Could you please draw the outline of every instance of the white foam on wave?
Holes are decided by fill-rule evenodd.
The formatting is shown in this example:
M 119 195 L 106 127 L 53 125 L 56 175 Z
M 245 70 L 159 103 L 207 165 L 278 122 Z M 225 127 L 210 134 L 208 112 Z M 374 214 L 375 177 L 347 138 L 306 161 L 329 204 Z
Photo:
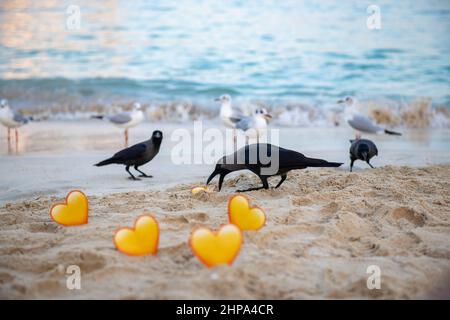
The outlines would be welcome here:
M 390 127 L 423 128 L 450 128 L 450 108 L 446 106 L 433 106 L 431 98 L 421 97 L 408 102 L 383 99 L 360 101 L 359 106 L 362 112 L 373 118 L 376 122 Z M 261 102 L 253 102 L 245 101 L 237 104 L 245 114 L 251 114 L 256 107 L 265 106 L 273 116 L 273 124 L 283 127 L 328 127 L 344 125 L 343 107 L 335 104 L 311 104 L 294 102 L 273 104 Z M 218 118 L 218 106 L 205 105 L 188 102 L 173 101 L 158 103 L 154 102 L 150 103 L 141 102 L 144 109 L 147 120 L 153 122 L 171 122 L 182 123 L 202 119 L 209 120 Z M 71 105 L 56 105 L 45 107 L 20 110 L 27 115 L 32 115 L 35 119 L 76 120 L 83 120 L 91 118 L 91 116 L 101 114 L 113 114 L 125 110 L 131 109 L 133 102 L 111 104 Z

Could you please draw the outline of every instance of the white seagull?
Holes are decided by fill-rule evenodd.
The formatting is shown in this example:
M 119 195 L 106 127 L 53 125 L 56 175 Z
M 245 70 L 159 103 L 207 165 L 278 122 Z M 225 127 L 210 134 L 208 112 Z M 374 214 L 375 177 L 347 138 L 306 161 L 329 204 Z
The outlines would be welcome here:
M 225 94 L 214 100 L 220 102 L 221 106 L 220 111 L 220 118 L 223 124 L 227 127 L 233 129 L 233 139 L 234 149 L 238 148 L 237 147 L 236 124 L 240 121 L 245 117 L 243 113 L 239 111 L 234 110 L 231 105 L 231 98 L 229 94 Z
M 116 114 L 108 116 L 101 115 L 97 116 L 93 116 L 93 118 L 102 119 L 106 119 L 117 127 L 125 129 L 124 134 L 125 142 L 125 146 L 128 146 L 128 129 L 136 126 L 141 123 L 144 119 L 144 114 L 141 107 L 140 103 L 134 103 L 132 111 L 126 111 Z
M 252 138 L 256 137 L 259 143 L 259 138 L 262 134 L 267 128 L 267 124 L 272 118 L 265 108 L 257 108 L 252 116 L 243 117 L 238 123 L 237 121 L 235 128 L 243 131 L 247 138 Z
M 236 123 L 240 121 L 244 116 L 242 112 L 234 110 L 233 109 L 231 105 L 231 97 L 227 94 L 225 94 L 214 100 L 221 103 L 220 116 L 221 119 L 225 126 L 226 126 L 230 128 L 234 128 L 236 127 Z
M 3 99 L 0 102 L 0 122 L 7 128 L 8 132 L 8 144 L 10 143 L 11 137 L 11 129 L 15 129 L 15 133 L 16 145 L 18 145 L 19 137 L 18 128 L 25 124 L 29 122 L 30 118 L 24 116 L 11 109 L 9 105 L 7 100 Z
M 346 122 L 354 129 L 358 131 L 363 133 L 376 134 L 381 134 L 383 133 L 391 135 L 401 135 L 401 133 L 396 132 L 388 130 L 377 124 L 371 119 L 357 110 L 356 105 L 356 100 L 352 97 L 347 97 L 343 100 L 336 101 L 339 104 L 345 104 L 345 109 L 344 113 Z M 356 134 L 357 138 L 360 137 L 360 134 Z

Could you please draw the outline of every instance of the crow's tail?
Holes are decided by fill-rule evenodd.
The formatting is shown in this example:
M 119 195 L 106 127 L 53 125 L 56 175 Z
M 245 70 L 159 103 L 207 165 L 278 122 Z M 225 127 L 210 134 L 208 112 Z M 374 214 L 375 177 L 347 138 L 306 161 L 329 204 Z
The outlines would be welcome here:
M 110 158 L 105 160 L 104 160 L 94 165 L 98 167 L 107 165 L 111 164 L 116 163 L 116 159 L 114 158 Z
M 338 167 L 342 165 L 344 163 L 330 162 L 326 161 L 326 160 L 310 158 L 306 158 L 305 160 L 307 168 L 308 167 Z
M 385 129 L 384 132 L 387 134 L 392 135 L 396 135 L 400 136 L 403 134 L 396 132 Z
M 94 119 L 103 119 L 104 117 L 104 115 L 93 115 L 89 118 Z

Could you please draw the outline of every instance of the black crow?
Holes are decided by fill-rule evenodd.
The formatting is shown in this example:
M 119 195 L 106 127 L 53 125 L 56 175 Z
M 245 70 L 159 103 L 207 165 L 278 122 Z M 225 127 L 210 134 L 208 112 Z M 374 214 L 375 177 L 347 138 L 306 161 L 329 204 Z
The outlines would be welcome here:
M 126 170 L 129 174 L 133 180 L 139 180 L 129 170 L 130 166 L 133 166 L 135 170 L 141 173 L 140 177 L 151 178 L 151 175 L 147 175 L 143 172 L 138 169 L 138 167 L 142 166 L 150 161 L 158 154 L 162 140 L 163 136 L 162 132 L 156 129 L 149 140 L 136 144 L 130 147 L 124 149 L 118 152 L 112 157 L 94 165 L 96 166 L 102 166 L 110 164 L 122 164 L 126 166 Z
M 246 145 L 232 154 L 221 158 L 216 165 L 215 169 L 207 180 L 207 185 L 217 175 L 219 175 L 219 192 L 225 176 L 231 172 L 248 169 L 257 175 L 261 179 L 263 186 L 244 190 L 239 190 L 238 192 L 250 191 L 269 188 L 268 179 L 271 176 L 280 175 L 281 179 L 275 188 L 280 187 L 287 177 L 287 173 L 291 170 L 300 169 L 304 169 L 308 167 L 339 167 L 343 163 L 329 162 L 319 159 L 307 158 L 301 153 L 269 144 L 261 144 Z
M 351 159 L 350 168 L 350 172 L 352 172 L 353 165 L 354 161 L 359 160 L 365 161 L 372 169 L 373 167 L 369 161 L 373 157 L 378 155 L 378 151 L 376 145 L 372 141 L 365 139 L 358 139 L 354 140 L 350 140 L 351 145 L 350 148 L 350 161 Z

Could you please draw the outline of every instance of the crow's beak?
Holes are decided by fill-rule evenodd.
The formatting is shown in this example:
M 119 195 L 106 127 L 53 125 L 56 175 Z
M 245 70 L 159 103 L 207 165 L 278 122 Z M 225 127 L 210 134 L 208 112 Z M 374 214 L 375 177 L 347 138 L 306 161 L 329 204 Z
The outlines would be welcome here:
M 344 103 L 344 100 L 339 100 L 338 99 L 337 104 L 341 104 Z
M 220 101 L 220 98 L 215 98 L 214 101 Z

